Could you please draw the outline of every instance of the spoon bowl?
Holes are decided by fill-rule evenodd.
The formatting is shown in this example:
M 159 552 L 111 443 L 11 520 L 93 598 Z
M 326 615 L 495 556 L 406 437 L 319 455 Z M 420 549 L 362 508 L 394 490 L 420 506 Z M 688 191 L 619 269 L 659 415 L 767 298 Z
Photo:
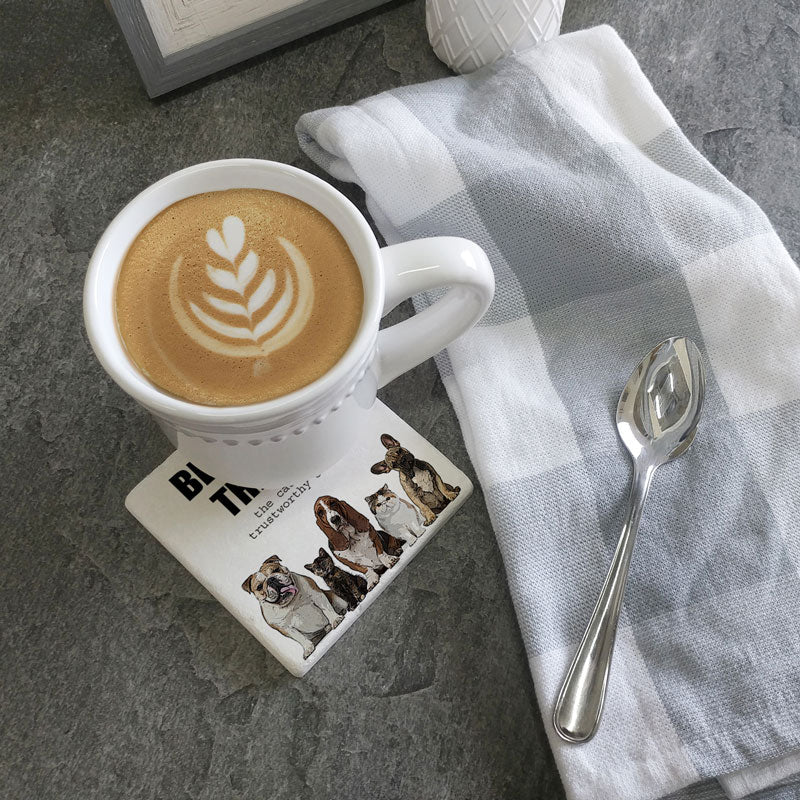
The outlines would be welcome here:
M 684 337 L 673 337 L 657 345 L 634 370 L 621 394 L 617 407 L 616 422 L 620 437 L 634 459 L 645 457 L 655 468 L 684 453 L 692 443 L 701 414 L 705 391 L 705 373 L 701 355 L 693 341 Z

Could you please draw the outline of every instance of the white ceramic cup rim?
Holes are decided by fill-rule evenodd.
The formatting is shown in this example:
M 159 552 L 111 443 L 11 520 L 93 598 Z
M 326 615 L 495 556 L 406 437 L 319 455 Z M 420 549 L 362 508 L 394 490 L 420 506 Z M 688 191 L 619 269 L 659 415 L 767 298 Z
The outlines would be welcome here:
M 141 192 L 122 209 L 107 227 L 91 258 L 84 288 L 84 320 L 91 344 L 102 366 L 124 391 L 154 413 L 189 423 L 205 424 L 244 423 L 290 415 L 335 390 L 338 384 L 360 368 L 374 346 L 383 306 L 384 280 L 377 241 L 364 217 L 348 199 L 328 183 L 302 170 L 282 163 L 256 159 L 226 159 L 198 164 L 171 174 Z M 206 406 L 180 399 L 158 388 L 143 375 L 127 353 L 117 328 L 114 299 L 116 281 L 124 255 L 142 228 L 163 209 L 184 198 L 213 188 L 196 188 L 198 176 L 207 176 L 210 187 L 270 189 L 299 197 L 325 214 L 343 235 L 358 263 L 364 285 L 364 306 L 361 321 L 355 337 L 341 359 L 324 375 L 300 389 L 272 400 L 241 406 Z M 246 174 L 248 180 L 232 180 L 233 176 Z

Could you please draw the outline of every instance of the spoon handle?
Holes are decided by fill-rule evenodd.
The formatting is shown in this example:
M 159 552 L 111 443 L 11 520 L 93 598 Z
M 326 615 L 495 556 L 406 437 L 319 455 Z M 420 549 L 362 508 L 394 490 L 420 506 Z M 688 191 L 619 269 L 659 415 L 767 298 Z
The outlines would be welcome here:
M 553 719 L 556 732 L 566 741 L 577 743 L 588 741 L 596 732 L 603 706 L 619 616 L 636 535 L 644 504 L 654 470 L 653 466 L 642 467 L 634 460 L 634 471 L 626 519 L 607 576 L 585 632 L 565 678 L 555 706 Z

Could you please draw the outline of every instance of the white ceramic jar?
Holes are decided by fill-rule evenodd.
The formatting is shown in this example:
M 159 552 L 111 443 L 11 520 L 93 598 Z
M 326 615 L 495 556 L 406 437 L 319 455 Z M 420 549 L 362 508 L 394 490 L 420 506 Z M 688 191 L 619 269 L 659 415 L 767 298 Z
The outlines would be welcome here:
M 438 58 L 458 73 L 468 73 L 510 54 L 550 39 L 559 34 L 565 0 L 426 0 L 426 25 L 431 45 Z

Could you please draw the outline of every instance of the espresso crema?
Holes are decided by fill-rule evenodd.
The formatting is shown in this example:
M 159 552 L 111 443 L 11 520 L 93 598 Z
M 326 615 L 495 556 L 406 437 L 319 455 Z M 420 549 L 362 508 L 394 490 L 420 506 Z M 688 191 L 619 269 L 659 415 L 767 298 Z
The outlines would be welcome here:
M 139 233 L 123 261 L 116 288 L 116 316 L 121 337 L 132 360 L 149 380 L 172 395 L 196 403 L 215 406 L 244 405 L 277 398 L 302 387 L 320 377 L 338 362 L 355 336 L 363 313 L 363 287 L 359 268 L 342 235 L 326 217 L 306 203 L 285 194 L 257 189 L 234 189 L 190 196 L 166 208 Z

